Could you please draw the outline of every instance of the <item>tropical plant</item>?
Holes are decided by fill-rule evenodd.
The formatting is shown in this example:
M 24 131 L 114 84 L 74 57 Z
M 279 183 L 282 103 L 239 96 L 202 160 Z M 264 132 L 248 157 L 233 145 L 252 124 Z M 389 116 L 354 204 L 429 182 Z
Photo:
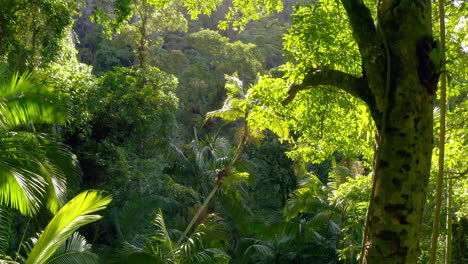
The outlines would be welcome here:
M 45 263 L 48 264 L 65 264 L 63 263 L 72 264 L 95 264 L 99 263 L 97 255 L 91 251 L 91 244 L 88 243 L 84 237 L 77 232 L 75 232 L 63 243 Z
M 43 203 L 54 213 L 64 204 L 67 189 L 66 184 L 67 180 L 66 173 L 71 176 L 75 171 L 73 156 L 69 150 L 55 138 L 49 134 L 44 132 L 45 125 L 59 124 L 64 125 L 67 120 L 68 114 L 65 107 L 55 99 L 53 90 L 35 80 L 32 74 L 28 73 L 21 74 L 16 73 L 10 78 L 4 78 L 0 82 L 0 204 L 8 206 L 19 210 L 22 214 L 31 216 L 36 213 Z
M 336 252 L 340 263 L 356 263 L 361 246 L 363 226 L 363 221 L 368 203 L 368 197 L 371 187 L 370 176 L 361 175 L 364 171 L 361 162 L 342 158 L 340 162 L 334 165 L 328 176 L 326 184 L 315 175 L 309 173 L 299 182 L 298 189 L 293 192 L 284 209 L 285 221 L 302 222 L 305 234 L 316 234 L 318 241 L 324 242 L 323 246 L 328 249 L 333 248 Z
M 51 220 L 43 231 L 36 237 L 31 238 L 31 242 L 18 246 L 24 248 L 23 254 L 15 256 L 13 261 L 11 257 L 5 256 L 8 262 L 14 263 L 37 264 L 78 263 L 84 263 L 88 264 L 97 263 L 97 256 L 90 252 L 90 246 L 82 236 L 75 232 L 81 227 L 98 220 L 103 217 L 92 213 L 100 210 L 105 209 L 112 199 L 110 196 L 105 196 L 101 191 L 86 191 L 81 193 L 65 204 L 56 214 Z M 8 240 L 7 233 L 2 231 L 0 234 L 0 241 Z
M 28 255 L 25 264 L 39 264 L 46 263 L 47 261 L 66 240 L 80 227 L 98 220 L 103 216 L 91 214 L 100 210 L 105 209 L 112 199 L 110 196 L 104 196 L 102 192 L 96 191 L 85 191 L 75 197 L 62 207 L 56 215 L 52 219 L 38 238 L 31 251 Z
M 123 27 L 121 33 L 124 33 L 129 39 L 137 54 L 140 67 L 144 67 L 145 65 L 148 52 L 151 48 L 157 48 L 162 45 L 164 36 L 169 32 L 180 31 L 182 32 L 187 31 L 187 21 L 180 9 L 178 1 L 159 1 L 137 0 L 133 0 L 134 16 L 139 18 L 138 20 Z
M 250 237 L 244 237 L 240 239 L 236 249 L 237 255 L 239 259 L 239 263 L 273 263 L 277 264 L 284 263 L 335 263 L 336 256 L 337 242 L 340 230 L 333 220 L 333 216 L 325 211 L 310 213 L 305 212 L 288 219 L 281 215 L 281 211 L 277 214 L 273 213 L 262 221 L 257 227 L 254 234 Z M 320 208 L 314 208 L 310 207 L 311 209 L 316 210 Z

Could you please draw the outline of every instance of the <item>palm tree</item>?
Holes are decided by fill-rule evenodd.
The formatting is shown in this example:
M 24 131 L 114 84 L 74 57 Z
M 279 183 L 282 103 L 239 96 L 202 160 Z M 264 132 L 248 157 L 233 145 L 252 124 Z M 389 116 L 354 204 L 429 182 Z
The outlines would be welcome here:
M 175 166 L 177 173 L 190 180 L 193 188 L 199 193 L 204 196 L 213 187 L 206 183 L 211 183 L 216 176 L 218 171 L 224 168 L 230 161 L 232 150 L 231 146 L 226 139 L 219 137 L 215 134 L 207 134 L 202 137 L 201 138 L 195 130 L 194 136 L 195 138 L 188 145 L 181 147 L 171 143 L 172 149 L 175 151 L 170 151 L 177 155 L 173 158 L 175 162 Z
M 30 216 L 35 214 L 44 203 L 54 214 L 65 203 L 66 185 L 65 172 L 74 172 L 74 161 L 73 156 L 65 146 L 60 143 L 51 135 L 43 132 L 45 125 L 57 124 L 64 125 L 68 115 L 66 108 L 58 102 L 54 95 L 53 90 L 34 80 L 33 74 L 27 73 L 21 74 L 15 73 L 12 77 L 0 80 L 0 204 L 19 210 L 22 214 Z
M 222 108 L 214 111 L 208 112 L 205 120 L 209 120 L 213 118 L 217 117 L 229 122 L 233 122 L 239 120 L 245 121 L 240 128 L 239 138 L 239 142 L 237 147 L 229 160 L 229 163 L 217 172 L 217 180 L 215 185 L 190 222 L 177 244 L 180 244 L 194 226 L 200 216 L 223 183 L 226 177 L 234 175 L 240 176 L 244 175 L 235 172 L 234 165 L 239 159 L 244 147 L 249 140 L 260 141 L 263 137 L 263 130 L 268 129 L 283 138 L 288 137 L 288 130 L 277 118 L 274 122 L 267 124 L 260 124 L 255 120 L 251 118 L 253 112 L 261 112 L 268 112 L 267 108 L 258 105 L 258 100 L 252 94 L 252 89 L 245 90 L 243 82 L 235 76 L 226 76 L 226 83 L 225 88 L 227 91 L 227 96 Z M 261 80 L 257 78 L 257 85 Z

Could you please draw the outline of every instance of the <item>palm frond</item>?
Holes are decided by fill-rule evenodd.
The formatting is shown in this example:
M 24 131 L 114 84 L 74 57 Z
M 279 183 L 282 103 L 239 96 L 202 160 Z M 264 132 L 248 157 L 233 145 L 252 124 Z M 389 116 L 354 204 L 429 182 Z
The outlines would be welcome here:
M 13 220 L 11 212 L 9 211 L 7 207 L 1 206 L 0 207 L 0 256 L 5 255 L 6 255 L 7 251 L 9 248 L 10 244 L 10 240 L 12 233 L 12 225 Z
M 224 224 L 221 218 L 211 213 L 202 224 L 198 225 L 190 237 L 177 247 L 175 253 L 175 257 L 182 263 L 217 263 L 226 261 L 230 258 L 223 249 L 227 248 L 228 244 L 228 240 L 227 235 L 224 231 Z
M 318 212 L 311 217 L 308 221 L 306 225 L 306 227 L 312 231 L 316 231 L 322 229 L 328 229 L 331 220 L 334 213 L 332 210 L 324 210 L 319 212 Z
M 72 155 L 65 147 L 45 134 L 36 132 L 34 126 L 38 124 L 65 124 L 68 114 L 65 107 L 55 99 L 53 90 L 35 81 L 33 75 L 29 73 L 20 74 L 16 73 L 7 81 L 0 83 L 0 204 L 9 206 L 19 210 L 22 214 L 31 216 L 37 212 L 42 203 L 43 198 L 46 198 L 46 205 L 54 213 L 65 203 L 66 181 L 65 172 L 70 172 L 74 169 Z
M 63 205 L 66 199 L 66 187 L 67 179 L 66 175 L 73 175 L 77 178 L 74 155 L 65 146 L 46 134 L 20 131 L 21 132 L 6 132 L 0 133 L 0 204 L 6 205 L 19 210 L 23 215 L 32 215 L 36 213 L 42 203 L 42 199 L 46 197 L 46 206 L 55 214 L 59 207 Z
M 267 260 L 271 259 L 274 255 L 274 251 L 271 244 L 267 242 L 260 240 L 252 238 L 243 238 L 241 241 L 241 245 L 240 250 L 241 248 L 243 253 L 242 257 L 244 261 L 251 258 L 257 258 L 265 260 Z
M 251 209 L 248 206 L 246 200 L 238 189 L 234 187 L 227 187 L 227 186 L 222 189 L 222 192 L 219 193 L 218 200 L 223 206 L 231 218 L 233 218 L 236 225 L 240 230 L 243 234 L 249 234 L 253 233 L 256 226 L 253 224 L 252 220 L 255 216 Z
M 13 158 L 11 159 L 0 159 L 0 204 L 5 205 L 18 210 L 25 215 L 34 215 L 39 209 L 46 186 L 46 184 L 38 174 L 34 172 L 18 166 L 10 166 L 19 162 Z
M 231 122 L 243 118 L 247 117 L 247 104 L 246 98 L 247 96 L 244 91 L 242 82 L 238 78 L 234 76 L 230 76 L 226 75 L 226 81 L 225 88 L 227 92 L 227 97 L 225 100 L 222 108 L 214 111 L 209 112 L 206 114 L 205 121 L 206 121 L 215 117 L 218 117 L 226 121 Z
M 207 113 L 206 114 L 205 120 L 213 119 L 213 118 L 217 117 L 229 122 L 237 120 L 245 117 L 245 112 L 243 111 L 239 108 L 233 108 L 230 104 L 229 105 L 225 105 L 222 109 L 211 111 Z
M 84 237 L 77 232 L 74 232 L 71 237 L 67 239 L 65 243 L 60 246 L 49 259 L 45 264 L 94 264 L 98 263 L 98 256 L 91 252 L 91 244 L 88 243 Z
M 209 251 L 203 250 L 195 253 L 191 256 L 189 261 L 193 263 L 197 263 L 202 264 L 206 263 L 206 264 L 214 262 L 212 257 Z
M 78 182 L 79 178 L 76 156 L 70 151 L 68 147 L 54 139 L 55 138 L 45 137 L 42 143 L 42 147 L 45 151 L 45 157 L 42 169 L 41 174 L 47 183 L 46 195 L 46 206 L 52 213 L 56 213 L 60 207 L 64 205 L 67 199 L 67 184 L 70 182 Z
M 246 95 L 244 89 L 243 82 L 238 78 L 236 73 L 235 73 L 231 76 L 229 75 L 225 75 L 226 82 L 225 87 L 226 88 L 228 97 L 239 98 L 245 99 Z
M 153 222 L 157 228 L 156 235 L 154 238 L 160 243 L 160 247 L 164 249 L 164 250 L 167 254 L 172 255 L 174 254 L 175 247 L 173 242 L 170 236 L 166 225 L 165 222 L 163 214 L 161 210 L 159 210 L 158 214 L 157 212 Z
M 35 81 L 33 75 L 29 73 L 20 74 L 16 72 L 12 77 L 10 82 L 4 83 L 0 85 L 0 127 L 4 130 L 10 130 L 22 125 L 34 127 L 34 124 L 65 124 L 68 118 L 68 114 L 64 105 L 60 104 L 54 95 L 53 89 L 49 88 L 42 84 Z
M 238 185 L 244 183 L 248 183 L 251 177 L 251 175 L 247 172 L 239 172 L 234 170 L 230 173 L 229 177 L 226 177 L 223 181 L 223 186 L 225 187 Z
M 40 264 L 45 263 L 66 240 L 68 237 L 80 227 L 98 220 L 103 216 L 91 214 L 97 211 L 104 209 L 111 200 L 111 196 L 104 196 L 102 192 L 94 191 L 86 191 L 81 193 L 64 205 L 52 219 L 38 239 L 38 240 L 28 257 L 26 264 Z
M 209 214 L 206 218 L 202 224 L 198 225 L 190 237 L 196 237 L 199 241 L 205 247 L 214 248 L 218 248 L 220 249 L 225 248 L 228 242 L 228 237 L 225 231 L 223 219 L 214 214 Z
M 205 249 L 205 251 L 212 255 L 214 259 L 221 260 L 225 260 L 227 264 L 228 263 L 227 261 L 231 258 L 225 251 L 217 248 L 207 248 L 209 249 Z
M 158 257 L 156 250 L 158 249 L 149 251 L 145 248 L 141 248 L 129 243 L 125 242 L 122 247 L 118 248 L 114 253 L 110 260 L 110 263 L 121 264 L 135 263 L 156 264 L 166 264 L 171 262 L 164 262 L 164 260 Z
M 293 197 L 288 201 L 284 208 L 284 214 L 287 221 L 288 221 L 297 216 L 301 213 L 313 213 L 318 211 L 329 206 L 321 200 L 316 197 L 312 194 L 308 188 L 302 188 L 297 190 L 293 193 Z

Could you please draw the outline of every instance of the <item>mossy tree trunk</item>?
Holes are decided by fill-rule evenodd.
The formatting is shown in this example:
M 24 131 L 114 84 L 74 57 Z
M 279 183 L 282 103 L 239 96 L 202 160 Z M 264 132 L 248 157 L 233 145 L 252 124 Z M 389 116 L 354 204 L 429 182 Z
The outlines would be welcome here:
M 367 223 L 362 262 L 370 264 L 401 263 L 413 264 L 417 262 L 419 251 L 419 243 L 421 221 L 430 169 L 433 140 L 433 105 L 438 77 L 438 63 L 430 61 L 429 54 L 437 48 L 432 38 L 431 5 L 430 0 L 380 0 L 378 8 L 378 25 L 373 19 L 370 11 L 361 0 L 341 0 L 347 14 L 362 58 L 363 76 L 357 77 L 340 71 L 327 69 L 311 69 L 306 75 L 302 84 L 292 85 L 285 103 L 291 101 L 298 91 L 321 85 L 333 85 L 361 99 L 368 105 L 377 128 L 377 150 L 375 154 L 373 188 Z

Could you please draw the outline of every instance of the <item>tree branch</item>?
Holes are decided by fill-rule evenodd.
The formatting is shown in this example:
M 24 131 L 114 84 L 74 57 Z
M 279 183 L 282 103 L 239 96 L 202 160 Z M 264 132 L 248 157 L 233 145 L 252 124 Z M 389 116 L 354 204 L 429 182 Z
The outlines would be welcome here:
M 288 97 L 281 103 L 285 105 L 289 104 L 295 97 L 298 92 L 304 90 L 321 85 L 329 85 L 334 86 L 364 101 L 372 109 L 375 105 L 375 100 L 371 93 L 366 79 L 362 77 L 360 78 L 341 71 L 329 69 L 319 70 L 315 69 L 306 74 L 302 84 L 293 84 L 288 91 Z
M 375 97 L 376 105 L 379 111 L 383 111 L 384 107 L 386 80 L 386 59 L 388 54 L 383 47 L 383 43 L 378 33 L 377 28 L 375 24 L 370 11 L 365 4 L 363 0 L 341 0 L 348 16 L 353 33 L 354 38 L 358 46 L 362 59 L 362 65 L 368 79 L 370 89 Z
M 446 170 L 447 174 L 452 174 L 452 175 L 454 174 L 459 175 L 455 177 L 460 178 L 461 178 L 468 174 L 468 169 L 467 169 L 462 172 L 455 172 L 451 171 L 447 171 Z

